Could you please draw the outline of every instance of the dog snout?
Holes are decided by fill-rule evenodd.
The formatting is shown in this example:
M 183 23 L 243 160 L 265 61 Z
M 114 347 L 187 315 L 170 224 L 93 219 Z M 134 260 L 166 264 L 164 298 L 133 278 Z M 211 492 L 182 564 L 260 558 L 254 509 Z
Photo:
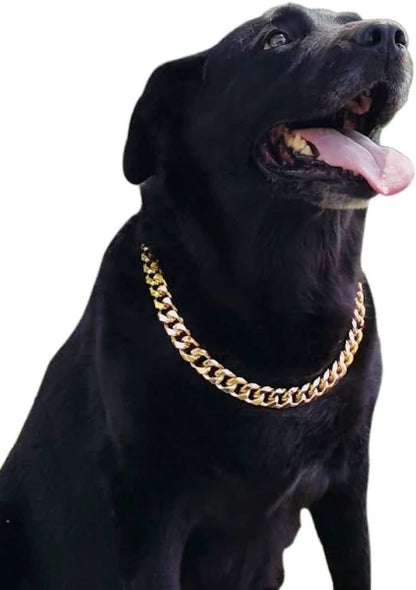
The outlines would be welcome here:
M 359 45 L 375 52 L 388 54 L 391 58 L 397 58 L 402 56 L 406 52 L 408 44 L 408 37 L 404 29 L 398 23 L 391 21 L 373 21 L 369 23 L 367 22 L 360 23 L 355 30 L 352 39 Z

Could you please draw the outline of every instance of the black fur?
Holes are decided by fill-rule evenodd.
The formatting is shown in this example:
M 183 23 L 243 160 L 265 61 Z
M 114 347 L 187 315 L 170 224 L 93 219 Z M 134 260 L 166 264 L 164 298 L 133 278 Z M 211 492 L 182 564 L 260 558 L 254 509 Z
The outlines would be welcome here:
M 350 324 L 357 281 L 363 278 L 360 257 L 366 210 L 343 208 L 352 198 L 373 196 L 366 182 L 341 176 L 333 183 L 311 177 L 266 177 L 256 164 L 252 149 L 264 131 L 279 121 L 309 119 L 353 90 L 382 79 L 390 84 L 394 110 L 405 101 L 410 73 L 410 60 L 397 64 L 386 47 L 364 47 L 353 40 L 357 30 L 369 25 L 354 14 L 340 14 L 289 5 L 243 25 L 209 51 L 161 66 L 151 78 L 133 114 L 123 163 L 128 180 L 142 184 L 143 209 L 122 228 L 107 250 L 88 306 L 73 334 L 51 362 L 28 419 L 0 475 L 0 587 L 4 590 L 31 589 L 262 590 L 280 587 L 283 580 L 282 552 L 295 539 L 302 507 L 310 509 L 328 561 L 336 590 L 370 590 L 370 578 L 366 507 L 369 429 L 381 375 L 380 351 L 371 293 L 364 278 L 367 313 L 364 339 L 350 372 L 331 394 L 305 407 L 280 411 L 253 407 L 227 396 L 203 380 L 178 356 L 157 319 L 139 263 L 139 247 L 144 241 L 158 257 L 176 303 L 194 335 L 212 355 L 236 373 L 264 385 L 292 386 L 314 378 L 337 358 Z M 297 40 L 282 51 L 263 52 L 261 45 L 276 20 Z

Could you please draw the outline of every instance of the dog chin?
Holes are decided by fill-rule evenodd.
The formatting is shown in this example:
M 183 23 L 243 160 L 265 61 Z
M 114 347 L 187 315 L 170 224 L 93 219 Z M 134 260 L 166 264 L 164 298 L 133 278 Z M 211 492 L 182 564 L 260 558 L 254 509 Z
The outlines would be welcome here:
M 369 200 L 361 198 L 353 197 L 352 198 L 345 195 L 345 197 L 339 197 L 336 199 L 330 197 L 322 200 L 319 206 L 323 209 L 342 210 L 350 210 L 367 209 L 369 204 Z
M 314 192 L 310 191 L 307 193 L 298 193 L 297 197 L 320 209 L 337 210 L 352 210 L 367 209 L 371 200 L 375 194 L 373 191 L 371 195 L 366 194 L 352 194 L 346 191 L 344 192 L 334 190 L 334 187 L 328 186 L 326 189 Z
M 354 178 L 352 181 L 336 183 L 332 182 L 317 181 L 308 183 L 297 180 L 276 177 L 271 185 L 271 196 L 275 199 L 281 200 L 281 199 L 306 203 L 310 206 L 320 209 L 339 210 L 358 210 L 367 209 L 371 200 L 379 194 L 362 178 Z M 270 183 L 270 178 L 265 181 Z
M 341 183 L 339 185 L 319 183 L 320 185 L 318 190 L 304 194 L 304 198 L 311 202 L 321 209 L 340 210 L 352 210 L 367 209 L 370 202 L 377 194 L 363 179 L 357 179 L 357 182 L 347 183 Z

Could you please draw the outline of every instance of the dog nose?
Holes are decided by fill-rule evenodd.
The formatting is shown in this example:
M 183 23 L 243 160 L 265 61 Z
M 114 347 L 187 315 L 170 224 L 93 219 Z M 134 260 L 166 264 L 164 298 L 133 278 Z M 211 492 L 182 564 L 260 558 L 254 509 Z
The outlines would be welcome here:
M 354 36 L 354 40 L 361 46 L 370 48 L 380 52 L 388 53 L 393 57 L 399 57 L 405 52 L 408 45 L 408 38 L 406 33 L 402 27 L 398 23 L 385 21 L 379 22 L 376 21 L 364 26 L 359 26 Z

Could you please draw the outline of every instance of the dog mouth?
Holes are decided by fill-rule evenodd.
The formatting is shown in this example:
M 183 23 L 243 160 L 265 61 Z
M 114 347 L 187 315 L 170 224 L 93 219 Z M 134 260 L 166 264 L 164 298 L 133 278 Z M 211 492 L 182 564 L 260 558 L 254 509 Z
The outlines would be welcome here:
M 387 84 L 379 82 L 346 100 L 341 107 L 323 116 L 308 120 L 280 123 L 269 129 L 257 145 L 256 158 L 261 168 L 273 180 L 282 176 L 298 178 L 307 176 L 308 180 L 323 180 L 329 183 L 344 181 L 367 183 L 375 193 L 390 195 L 401 191 L 409 185 L 414 175 L 413 166 L 405 156 L 396 150 L 378 145 L 382 127 L 394 116 L 399 107 Z

